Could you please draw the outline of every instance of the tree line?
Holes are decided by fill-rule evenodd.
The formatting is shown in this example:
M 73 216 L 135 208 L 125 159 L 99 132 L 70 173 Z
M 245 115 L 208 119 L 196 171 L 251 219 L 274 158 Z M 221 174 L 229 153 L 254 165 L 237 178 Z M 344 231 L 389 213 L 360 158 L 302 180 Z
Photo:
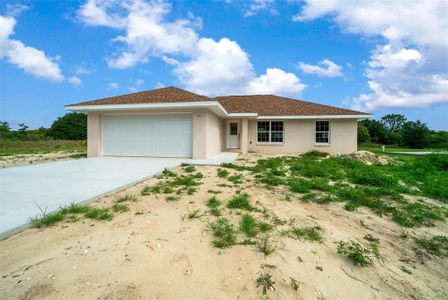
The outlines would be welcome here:
M 427 147 L 432 148 L 448 148 L 448 131 L 435 131 L 428 128 L 427 124 L 420 121 L 409 121 L 404 115 L 396 114 L 388 114 L 383 116 L 380 120 L 369 119 L 363 120 L 358 123 L 358 143 L 364 144 L 371 143 L 399 146 L 403 146 L 413 148 L 423 148 Z
M 19 130 L 11 130 L 10 124 L 4 121 L 0 121 L 0 139 L 5 140 L 34 141 L 50 139 L 57 140 L 87 140 L 87 114 L 72 112 L 56 119 L 49 128 L 40 127 L 31 131 L 25 123 L 19 124 Z

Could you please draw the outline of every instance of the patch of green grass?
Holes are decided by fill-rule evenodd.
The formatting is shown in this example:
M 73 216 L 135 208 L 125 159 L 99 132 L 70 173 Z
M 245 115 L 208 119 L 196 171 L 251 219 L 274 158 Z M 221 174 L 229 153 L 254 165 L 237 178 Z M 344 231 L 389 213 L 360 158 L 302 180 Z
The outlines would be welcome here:
M 292 277 L 288 277 L 290 278 L 290 285 L 293 290 L 297 291 L 300 285 L 299 281 Z
M 217 196 L 214 196 L 207 201 L 207 205 L 210 209 L 210 213 L 215 216 L 218 217 L 222 215 L 221 208 L 220 210 L 221 202 L 215 197 Z
M 129 211 L 129 207 L 127 205 L 120 203 L 114 203 L 112 207 L 113 212 L 125 212 Z
M 146 186 L 142 189 L 140 193 L 142 196 L 146 196 L 152 194 L 152 193 L 159 194 L 161 191 L 162 186 L 159 184 L 155 184 L 157 185 L 150 186 Z
M 242 174 L 234 174 L 236 175 L 228 176 L 227 179 L 234 184 L 241 184 L 242 182 Z
M 209 223 L 209 228 L 214 235 L 214 239 L 212 243 L 214 247 L 221 248 L 227 248 L 235 245 L 236 241 L 236 231 L 234 227 L 227 218 L 218 218 L 215 222 Z
M 180 198 L 178 196 L 168 195 L 170 196 L 166 196 L 165 199 L 166 201 L 171 202 L 176 201 Z
M 255 244 L 256 248 L 262 253 L 265 255 L 263 256 L 268 256 L 277 250 L 276 245 L 273 243 L 268 235 L 265 235 L 257 240 Z
M 211 194 L 216 194 L 214 195 L 219 194 L 222 192 L 218 190 L 209 189 L 209 190 L 206 191 Z
M 372 258 L 374 257 L 382 262 L 384 259 L 379 252 L 378 248 L 378 244 L 370 243 L 369 248 L 365 248 L 360 244 L 354 241 L 350 240 L 349 242 L 339 241 L 337 244 L 337 253 L 346 256 L 352 260 L 355 265 L 359 265 L 363 267 L 367 267 L 373 264 Z
M 241 232 L 242 232 L 248 237 L 255 237 L 258 233 L 258 225 L 256 219 L 251 215 L 246 213 L 241 216 L 240 227 Z
M 33 226 L 37 228 L 47 227 L 54 224 L 64 220 L 66 216 L 67 215 L 61 212 L 62 211 L 58 211 L 50 213 L 42 212 L 40 216 L 36 217 L 32 217 L 31 216 L 30 221 Z
M 163 176 L 168 177 L 175 177 L 177 176 L 176 173 L 166 168 L 165 168 L 163 172 L 162 171 Z
M 91 208 L 83 215 L 86 217 L 92 219 L 104 221 L 108 221 L 112 219 L 113 217 L 112 215 L 107 208 L 102 209 L 96 208 Z
M 446 236 L 437 235 L 430 238 L 423 237 L 419 238 L 415 238 L 415 241 L 418 246 L 423 249 L 429 254 L 439 257 L 448 257 L 448 237 Z
M 405 266 L 401 266 L 400 269 L 402 271 L 408 274 L 412 274 L 412 271 L 406 267 Z
M 118 196 L 115 201 L 118 203 L 127 202 L 125 201 L 130 201 L 134 202 L 138 201 L 137 197 L 133 195 L 127 194 L 119 196 Z
M 50 140 L 30 141 L 10 140 L 2 139 L 0 142 L 0 156 L 9 156 L 25 154 L 41 154 L 64 151 L 65 152 L 82 152 L 78 155 L 84 154 L 87 150 L 87 145 L 86 141 L 58 140 Z
M 174 192 L 174 188 L 171 186 L 168 185 L 163 188 L 163 193 L 165 194 L 169 194 Z
M 259 231 L 264 233 L 267 232 L 271 231 L 273 227 L 273 225 L 266 222 L 258 222 L 258 229 Z
M 302 155 L 303 158 L 310 159 L 315 159 L 324 158 L 330 155 L 328 154 L 330 153 L 314 150 L 307 152 Z
M 297 239 L 302 240 L 300 239 L 316 242 L 322 243 L 324 242 L 324 238 L 321 232 L 322 230 L 319 226 L 311 227 L 300 227 L 292 226 L 289 231 L 289 235 L 294 238 Z
M 220 168 L 218 168 L 217 173 L 218 177 L 221 178 L 226 178 L 229 174 L 229 173 L 226 169 Z
M 441 221 L 445 220 L 448 216 L 448 209 L 446 208 L 422 202 L 415 202 L 411 203 L 405 202 L 405 203 L 395 208 L 392 213 L 392 219 L 396 222 L 405 227 L 433 226 L 433 221 Z
M 187 188 L 186 191 L 187 195 L 193 195 L 197 190 L 197 188 L 193 186 L 191 186 Z
M 48 213 L 44 210 L 41 210 L 41 215 L 39 216 L 30 218 L 30 221 L 33 226 L 37 228 L 47 227 L 67 219 L 71 221 L 76 221 L 80 219 L 75 215 L 82 215 L 87 218 L 91 218 L 91 219 L 108 221 L 112 219 L 112 215 L 107 208 L 103 209 L 96 208 L 79 204 L 73 203 L 69 205 L 54 212 Z
M 185 167 L 184 166 L 183 170 L 188 173 L 192 173 L 196 171 L 196 168 L 193 166 L 190 165 Z
M 240 194 L 242 195 L 237 195 L 232 198 L 227 204 L 227 208 L 232 209 L 238 209 L 250 211 L 254 210 L 254 207 L 250 204 L 249 200 L 249 196 L 246 194 Z

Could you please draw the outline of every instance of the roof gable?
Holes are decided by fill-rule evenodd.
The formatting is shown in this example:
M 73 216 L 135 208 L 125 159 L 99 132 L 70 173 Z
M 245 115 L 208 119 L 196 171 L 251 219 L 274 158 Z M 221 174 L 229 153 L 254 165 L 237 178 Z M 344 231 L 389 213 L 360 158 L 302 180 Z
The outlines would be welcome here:
M 256 113 L 261 116 L 307 116 L 330 115 L 367 115 L 366 113 L 337 107 L 319 104 L 290 98 L 272 95 L 238 95 L 236 96 L 227 96 L 212 98 L 215 100 L 219 101 L 226 110 L 230 113 Z
M 188 102 L 208 101 L 212 101 L 211 98 L 193 93 L 185 90 L 180 89 L 176 87 L 165 87 L 163 88 L 156 89 L 135 93 L 122 95 L 89 101 L 82 102 L 70 105 L 76 106 L 91 105 L 124 104 L 131 104 L 154 103 L 165 103 Z

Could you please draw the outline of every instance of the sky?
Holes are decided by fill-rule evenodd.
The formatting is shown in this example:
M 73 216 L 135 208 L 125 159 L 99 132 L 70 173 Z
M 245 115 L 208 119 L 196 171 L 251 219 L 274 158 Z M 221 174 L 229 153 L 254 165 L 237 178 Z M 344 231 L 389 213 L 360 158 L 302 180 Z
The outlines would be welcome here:
M 448 1 L 363 1 L 341 0 L 319 1 L 312 0 L 296 1 L 255 0 L 237 1 L 155 1 L 145 0 L 7 1 L 0 2 L 0 120 L 9 122 L 14 129 L 22 122 L 33 128 L 49 127 L 56 118 L 65 114 L 64 105 L 167 86 L 175 86 L 208 96 L 239 94 L 274 94 L 373 113 L 377 119 L 388 113 L 403 114 L 411 120 L 421 120 L 436 130 L 448 130 Z

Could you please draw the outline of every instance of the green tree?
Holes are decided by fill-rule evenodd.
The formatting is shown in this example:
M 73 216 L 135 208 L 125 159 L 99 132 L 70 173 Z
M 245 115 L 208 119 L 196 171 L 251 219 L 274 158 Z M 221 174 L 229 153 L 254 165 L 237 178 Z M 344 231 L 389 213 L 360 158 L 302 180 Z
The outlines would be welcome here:
M 412 148 L 424 148 L 430 144 L 431 138 L 430 131 L 426 124 L 421 122 L 418 120 L 414 122 L 412 121 L 408 121 L 403 125 L 403 129 L 401 131 L 402 136 L 404 144 Z
M 392 131 L 400 131 L 403 127 L 407 120 L 405 116 L 404 115 L 396 114 L 385 114 L 381 119 L 381 121 L 386 129 Z
M 366 127 L 368 129 L 371 139 L 372 142 L 379 143 L 386 143 L 387 141 L 386 137 L 387 131 L 382 122 L 375 120 L 367 119 L 359 122 L 359 125 Z
M 48 133 L 48 135 L 55 139 L 68 140 L 83 140 L 87 139 L 87 115 L 83 113 L 70 112 L 72 113 L 68 113 L 62 117 L 60 117 L 55 121 L 53 123 Z
M 5 121 L 0 121 L 0 138 L 9 138 L 11 134 L 11 129 L 9 123 Z
M 371 139 L 369 132 L 369 131 L 366 127 L 362 125 L 358 125 L 358 143 L 362 143 L 369 142 Z

